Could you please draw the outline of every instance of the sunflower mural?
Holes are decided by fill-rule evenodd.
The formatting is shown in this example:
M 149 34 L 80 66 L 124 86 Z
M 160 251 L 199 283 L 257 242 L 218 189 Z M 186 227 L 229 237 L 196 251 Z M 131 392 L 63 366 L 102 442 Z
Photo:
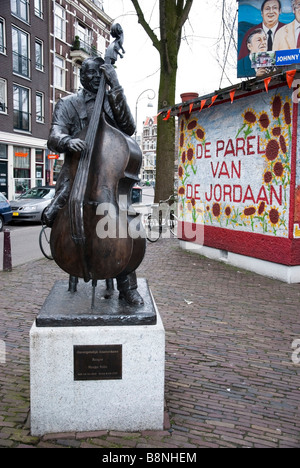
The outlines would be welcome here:
M 288 237 L 288 230 L 291 172 L 292 124 L 292 105 L 290 96 L 282 92 L 270 93 L 263 98 L 255 99 L 248 97 L 239 104 L 240 114 L 232 115 L 230 109 L 227 117 L 225 109 L 221 110 L 214 108 L 190 116 L 182 115 L 179 122 L 179 163 L 178 167 L 179 189 L 179 215 L 184 221 L 258 233 L 284 237 Z M 233 147 L 239 148 L 239 152 L 232 149 L 230 155 L 221 159 L 216 150 L 219 134 L 225 143 L 230 140 Z M 253 149 L 251 156 L 243 155 L 241 142 L 251 142 Z M 238 173 L 238 167 L 242 175 L 234 187 L 232 177 Z M 255 177 L 256 194 L 248 184 L 247 179 L 254 180 Z M 209 146 L 210 152 L 207 160 L 202 156 Z M 213 190 L 209 186 L 209 176 L 215 185 Z M 299 201 L 297 214 L 299 218 L 300 190 L 297 194 Z M 246 100 L 253 105 L 245 106 Z M 222 128 L 224 133 L 231 137 L 223 137 Z
M 178 176 L 179 183 L 178 196 L 179 200 L 178 204 L 179 216 L 183 220 L 194 223 L 199 222 L 203 222 L 203 205 L 199 198 L 189 195 L 188 190 L 189 184 L 189 180 L 196 177 L 198 170 L 196 158 L 196 149 L 199 144 L 205 145 L 205 129 L 199 125 L 196 119 L 187 120 L 184 116 L 180 122 L 179 127 L 180 131 L 179 146 L 179 153 Z

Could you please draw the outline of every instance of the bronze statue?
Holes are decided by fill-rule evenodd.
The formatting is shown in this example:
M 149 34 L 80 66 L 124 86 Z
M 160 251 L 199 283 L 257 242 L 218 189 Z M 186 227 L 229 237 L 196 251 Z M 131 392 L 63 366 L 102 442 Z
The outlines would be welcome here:
M 138 305 L 143 304 L 143 300 L 137 290 L 137 280 L 135 271 L 145 255 L 145 239 L 142 234 L 137 238 L 132 238 L 129 233 L 124 237 L 124 213 L 128 223 L 138 215 L 128 212 L 132 187 L 137 180 L 141 164 L 141 150 L 131 137 L 135 130 L 135 124 L 114 67 L 113 67 L 123 43 L 123 32 L 120 24 L 112 28 L 112 34 L 116 39 L 108 48 L 105 58 L 88 58 L 82 65 L 80 77 L 83 88 L 78 93 L 61 99 L 55 107 L 48 145 L 51 151 L 65 154 L 65 161 L 57 181 L 55 198 L 45 213 L 45 221 L 52 229 L 50 244 L 53 256 L 58 265 L 70 275 L 71 290 L 75 291 L 78 276 L 87 282 L 91 280 L 94 288 L 98 280 L 116 278 L 121 300 L 125 299 L 129 304 Z M 117 238 L 100 238 L 97 234 L 97 223 L 106 214 L 98 211 L 100 206 L 112 206 L 118 229 Z M 127 196 L 127 204 L 118 201 Z

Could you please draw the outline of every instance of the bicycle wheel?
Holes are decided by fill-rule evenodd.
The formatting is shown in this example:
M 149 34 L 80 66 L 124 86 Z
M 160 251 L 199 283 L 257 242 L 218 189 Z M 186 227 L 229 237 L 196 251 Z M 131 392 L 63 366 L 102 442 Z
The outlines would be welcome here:
M 169 229 L 171 233 L 174 237 L 177 237 L 177 233 L 178 223 L 177 219 L 173 211 L 171 210 L 170 214 L 169 223 Z
M 150 214 L 147 218 L 145 224 L 145 228 L 146 232 L 147 240 L 153 243 L 157 241 L 160 238 L 161 234 L 161 228 L 158 219 L 154 216 Z
M 50 247 L 50 240 L 51 228 L 47 227 L 48 226 L 43 226 L 42 230 L 40 231 L 39 240 L 39 245 L 42 252 L 45 257 L 50 260 L 53 260 Z

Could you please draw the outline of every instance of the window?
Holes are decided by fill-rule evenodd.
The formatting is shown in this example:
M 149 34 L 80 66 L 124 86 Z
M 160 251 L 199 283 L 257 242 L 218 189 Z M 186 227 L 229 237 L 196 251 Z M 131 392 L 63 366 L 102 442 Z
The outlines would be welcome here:
M 74 81 L 74 92 L 76 92 L 82 87 L 80 79 L 80 67 L 78 65 L 74 65 L 73 71 Z
M 43 163 L 44 161 L 44 151 L 41 149 L 36 149 L 36 162 L 38 162 Z
M 76 23 L 76 35 L 79 37 L 80 41 L 80 48 L 86 50 L 86 52 L 90 53 L 91 52 L 92 38 L 92 34 L 91 30 L 84 25 L 80 23 Z
M 98 8 L 103 10 L 103 0 L 92 0 L 92 1 Z
M 0 78 L 0 113 L 7 113 L 7 83 L 5 79 Z
M 43 0 L 34 0 L 34 11 L 35 15 L 39 17 L 39 18 L 43 18 Z
M 0 53 L 5 54 L 6 52 L 6 41 L 5 24 L 5 20 L 2 18 L 0 18 Z
M 65 61 L 61 58 L 57 56 L 55 58 L 55 70 L 54 83 L 55 87 L 62 89 L 66 88 L 65 87 Z
M 43 51 L 43 42 L 40 40 L 36 39 L 35 44 L 35 58 L 36 62 L 35 66 L 37 70 L 42 71 L 44 71 Z
M 14 129 L 18 130 L 29 131 L 30 129 L 30 98 L 29 89 L 16 85 L 14 85 L 13 90 L 13 104 L 14 120 L 13 118 L 14 125 Z
M 31 162 L 30 154 L 30 148 L 22 147 L 18 147 L 14 146 L 13 148 L 14 158 L 13 163 L 14 167 L 13 172 L 14 170 L 15 188 L 15 193 L 22 193 L 30 188 L 30 160 Z
M 36 95 L 36 121 L 40 123 L 44 123 L 45 122 L 44 113 L 44 94 L 39 92 L 37 92 Z
M 7 145 L 1 143 L 0 146 L 0 159 L 6 159 L 4 160 L 8 159 L 7 152 Z
M 55 37 L 64 41 L 66 40 L 66 24 L 65 26 L 66 20 L 66 14 L 64 9 L 58 5 L 56 3 L 55 8 Z
M 13 72 L 18 74 L 24 77 L 30 77 L 29 54 L 29 38 L 28 34 L 18 29 L 13 27 L 12 30 L 13 66 Z
M 106 46 L 106 41 L 105 37 L 99 34 L 98 36 L 97 43 L 97 49 L 99 52 L 99 53 L 103 55 L 103 57 L 105 56 Z
M 42 180 L 44 177 L 44 151 L 41 149 L 36 149 L 36 175 L 35 173 L 36 181 L 36 185 L 42 185 Z
M 29 8 L 28 0 L 11 0 L 11 10 L 14 15 L 23 20 L 27 22 L 28 22 Z

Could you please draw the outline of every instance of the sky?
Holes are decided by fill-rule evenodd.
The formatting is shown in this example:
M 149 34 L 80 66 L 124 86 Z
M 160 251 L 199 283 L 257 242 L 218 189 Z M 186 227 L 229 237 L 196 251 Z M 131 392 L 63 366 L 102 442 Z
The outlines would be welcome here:
M 181 94 L 187 92 L 197 92 L 200 96 L 211 93 L 220 88 L 224 88 L 237 82 L 236 70 L 231 70 L 230 75 L 231 82 L 224 78 L 220 86 L 222 70 L 216 59 L 216 51 L 220 44 L 218 40 L 222 32 L 221 11 L 222 0 L 213 1 L 209 0 L 194 0 L 189 19 L 186 23 L 179 55 L 179 64 L 177 76 L 176 103 L 181 102 Z M 117 63 L 117 72 L 120 83 L 124 89 L 132 113 L 135 117 L 137 104 L 137 113 L 138 131 L 142 130 L 142 123 L 147 116 L 153 116 L 157 114 L 157 97 L 159 82 L 159 55 L 145 31 L 138 23 L 136 13 L 131 0 L 104 0 L 104 10 L 116 23 L 120 23 L 124 31 L 124 48 L 126 52 L 123 59 L 119 59 Z M 158 20 L 158 0 L 139 0 L 147 22 L 151 19 L 150 24 L 159 37 Z M 149 108 L 148 103 L 152 103 L 153 107 Z M 230 2 L 235 6 L 236 0 Z M 143 92 L 149 89 L 154 91 Z

